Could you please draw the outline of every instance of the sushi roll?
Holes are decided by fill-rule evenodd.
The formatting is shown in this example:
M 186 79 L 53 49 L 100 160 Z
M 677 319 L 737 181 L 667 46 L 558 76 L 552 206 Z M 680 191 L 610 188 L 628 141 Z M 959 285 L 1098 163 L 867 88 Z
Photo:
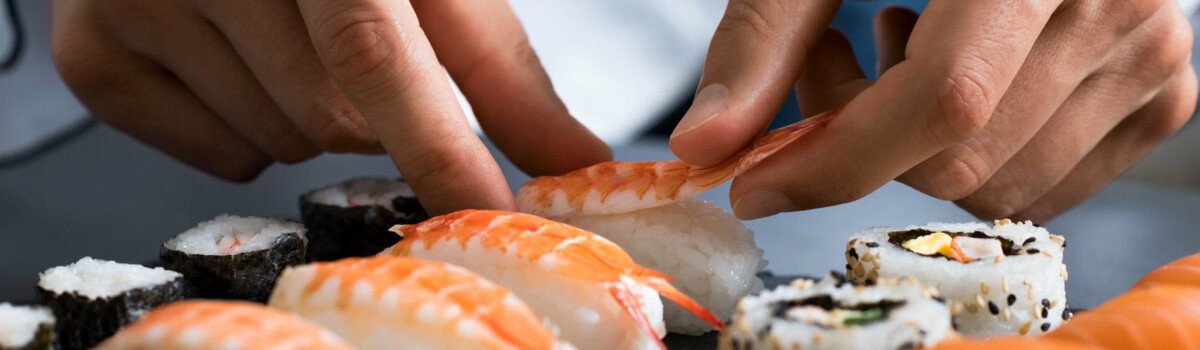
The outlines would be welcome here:
M 266 303 L 276 278 L 286 267 L 304 263 L 307 243 L 304 227 L 298 223 L 275 219 L 222 215 L 210 221 L 203 222 L 165 242 L 160 251 L 160 260 L 165 268 L 181 272 L 185 278 L 188 298 L 237 299 Z
M 807 279 L 799 279 L 778 288 L 745 298 L 738 305 L 736 315 L 719 341 L 719 348 L 724 350 L 743 349 L 913 349 L 930 347 L 944 340 L 957 336 L 952 327 L 950 310 L 934 288 L 910 278 L 901 280 L 882 278 L 873 286 L 856 286 L 848 283 L 844 276 L 832 274 L 819 282 Z
M 91 348 L 113 334 L 122 327 L 135 321 L 146 312 L 156 307 L 182 299 L 184 279 L 181 274 L 161 268 L 149 268 L 134 264 L 125 264 L 85 257 L 72 264 L 50 268 L 40 274 L 37 289 L 37 297 L 40 304 L 48 306 L 54 315 L 57 342 L 56 347 L 66 349 L 82 349 Z
M 288 269 L 279 280 L 279 285 L 271 299 L 270 306 L 306 317 L 336 332 L 362 350 L 381 349 L 540 349 L 573 348 L 559 343 L 554 334 L 527 305 L 509 291 L 465 269 L 445 263 L 404 257 L 379 256 L 366 258 L 347 258 L 332 262 L 311 264 Z
M 722 319 L 731 317 L 738 301 L 747 295 L 761 290 L 764 282 L 755 275 L 768 264 L 762 259 L 764 251 L 754 243 L 754 233 L 740 221 L 711 202 L 696 198 L 690 198 L 656 207 L 615 214 L 577 215 L 559 220 L 565 223 L 591 231 L 608 239 L 625 249 L 639 265 L 676 277 L 671 284 Z M 689 311 L 664 298 L 664 318 L 668 332 L 697 335 L 713 330 L 712 326 Z
M 164 306 L 151 311 L 138 321 L 122 330 L 98 346 L 96 350 L 156 350 L 253 349 L 333 350 L 352 350 L 351 346 L 332 332 L 294 315 L 253 303 L 234 301 L 183 301 Z
M 399 237 L 389 232 L 389 228 L 396 224 L 412 224 L 428 219 L 428 215 L 420 204 L 411 188 L 403 179 L 357 178 L 332 186 L 312 191 L 301 196 L 300 205 L 303 222 L 308 229 L 309 240 L 308 257 L 311 261 L 330 261 L 346 257 L 361 257 L 374 255 L 397 242 Z
M 48 308 L 37 306 L 17 306 L 7 303 L 0 303 L 0 350 L 35 350 L 54 349 L 54 316 Z
M 936 286 L 945 298 L 953 302 L 952 307 L 966 310 L 955 315 L 954 322 L 960 332 L 969 336 L 1038 335 L 1051 331 L 1070 317 L 1064 287 L 1068 277 L 1066 266 L 1062 263 L 1065 239 L 1029 222 L 1015 223 L 1008 220 L 997 220 L 993 228 L 981 223 L 950 224 L 938 223 L 897 229 L 884 227 L 871 229 L 855 235 L 847 245 L 847 275 L 856 283 L 872 284 L 882 278 L 914 277 L 924 283 Z

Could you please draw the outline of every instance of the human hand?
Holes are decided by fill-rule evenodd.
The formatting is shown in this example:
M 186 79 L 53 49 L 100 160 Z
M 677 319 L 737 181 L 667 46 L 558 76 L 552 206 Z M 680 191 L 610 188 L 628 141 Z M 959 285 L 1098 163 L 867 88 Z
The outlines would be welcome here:
M 866 81 L 845 38 L 827 27 L 841 1 L 732 0 L 711 44 L 696 101 L 672 135 L 671 148 L 680 159 L 696 165 L 718 164 L 763 131 L 794 85 L 802 111 L 809 116 L 845 104 L 842 114 L 823 129 L 791 145 L 734 181 L 730 195 L 736 216 L 748 219 L 854 201 L 895 179 L 934 197 L 950 200 L 980 218 L 1048 220 L 1094 194 L 1191 118 L 1197 98 L 1196 78 L 1189 62 L 1192 39 L 1190 26 L 1173 0 L 1118 1 L 1102 0 L 975 1 L 931 0 L 919 19 L 910 11 L 892 8 L 882 11 L 875 21 L 881 75 L 878 81 Z
M 484 131 L 521 168 L 535 175 L 560 173 L 611 158 L 611 150 L 570 116 L 554 91 L 508 2 L 454 0 L 410 1 L 358 0 L 351 1 L 283 0 L 247 1 L 165 1 L 149 0 L 81 1 L 54 1 L 54 58 L 63 78 L 79 98 L 99 119 L 186 163 L 229 181 L 250 181 L 273 162 L 295 163 L 325 152 L 387 153 L 433 215 L 463 208 L 514 209 L 512 195 L 496 163 L 468 125 L 442 69 L 443 64 L 470 101 Z

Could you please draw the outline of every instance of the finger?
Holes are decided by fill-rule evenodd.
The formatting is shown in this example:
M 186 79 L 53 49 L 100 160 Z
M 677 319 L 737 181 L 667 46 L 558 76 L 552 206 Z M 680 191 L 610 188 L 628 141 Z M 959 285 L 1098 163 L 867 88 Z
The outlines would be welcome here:
M 482 143 L 471 130 L 463 113 L 409 3 L 401 1 L 329 1 L 301 0 L 300 8 L 318 55 L 341 89 L 362 114 L 375 132 L 402 174 L 422 199 L 422 204 L 434 215 L 466 208 L 515 210 L 512 195 L 500 170 Z
M 353 104 L 346 97 L 326 71 L 315 51 L 295 2 L 280 0 L 260 1 L 197 1 L 200 11 L 223 35 L 271 98 L 304 135 L 322 149 L 333 152 L 381 153 L 383 150 L 374 134 Z
M 692 105 L 671 136 L 670 146 L 675 155 L 687 163 L 706 166 L 713 166 L 725 160 L 763 131 L 784 102 L 799 76 L 809 51 L 818 43 L 840 4 L 841 0 L 819 1 L 731 0 L 711 42 L 698 91 Z
M 571 116 L 553 88 L 514 12 L 506 1 L 433 0 L 413 3 L 438 57 L 470 102 L 482 129 L 507 157 L 519 167 L 534 176 L 559 174 L 611 159 L 613 155 L 607 145 Z
M 829 29 L 823 36 L 821 40 L 812 50 L 808 56 L 806 66 L 795 85 L 798 104 L 805 117 L 813 116 L 843 105 L 871 84 L 858 64 L 849 40 L 837 30 Z
M 89 28 L 85 30 L 67 30 L 68 21 L 55 21 L 54 38 L 55 64 L 64 80 L 91 113 L 115 128 L 191 166 L 230 181 L 243 182 L 251 180 L 272 163 L 271 158 L 240 137 L 180 83 L 151 61 L 122 49 L 115 42 L 82 33 L 94 32 Z
M 163 2 L 149 2 L 140 5 L 161 7 L 157 12 L 175 15 L 149 18 L 138 23 L 125 37 L 137 52 L 166 67 L 189 89 L 241 136 L 281 163 L 295 163 L 317 156 L 321 151 L 302 134 L 273 101 L 222 35 L 213 27 L 194 14 L 181 12 L 178 7 Z M 176 41 L 183 36 L 190 41 L 182 45 Z
M 1004 218 L 1022 209 L 1041 197 L 1058 183 L 1123 119 L 1133 113 L 1156 95 L 1166 81 L 1181 71 L 1181 67 L 1187 65 L 1190 48 L 1186 43 L 1191 43 L 1191 29 L 1180 15 L 1180 21 L 1151 21 L 1123 41 L 1133 44 L 1124 46 L 1115 59 L 1084 82 L 1025 145 L 994 174 L 985 184 L 955 203 L 983 218 Z M 1019 116 L 1012 116 L 1015 123 L 1020 123 Z
M 885 8 L 876 15 L 873 26 L 877 59 L 877 71 L 880 76 L 887 70 L 905 59 L 905 52 L 909 39 L 918 19 L 918 15 L 910 9 L 894 6 Z
M 1043 223 L 1092 196 L 1151 151 L 1153 147 L 1185 125 L 1194 113 L 1197 99 L 1197 88 L 1194 70 L 1189 66 L 1185 71 L 1175 76 L 1170 84 L 1151 102 L 1117 126 L 1115 130 L 1109 134 L 1073 169 L 1052 189 L 1024 209 L 1012 215 L 1014 218 Z
M 740 218 L 757 218 L 784 211 L 814 208 L 852 201 L 866 195 L 932 155 L 973 135 L 987 123 L 993 109 L 1032 46 L 1035 39 L 1054 9 L 1053 5 L 998 0 L 976 1 L 935 0 L 928 5 L 909 42 L 908 59 L 894 66 L 878 81 L 845 106 L 840 117 L 829 122 L 818 132 L 786 147 L 734 181 L 730 192 L 735 211 Z

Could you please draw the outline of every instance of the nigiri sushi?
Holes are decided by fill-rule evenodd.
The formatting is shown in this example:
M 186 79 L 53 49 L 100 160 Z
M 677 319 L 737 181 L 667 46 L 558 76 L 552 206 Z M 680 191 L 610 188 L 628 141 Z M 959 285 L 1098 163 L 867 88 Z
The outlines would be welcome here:
M 465 210 L 433 218 L 416 225 L 399 225 L 392 229 L 403 237 L 402 241 L 380 254 L 415 257 L 448 262 L 462 266 L 512 290 L 541 315 L 548 318 L 561 329 L 563 338 L 582 349 L 642 349 L 663 347 L 660 338 L 665 335 L 659 293 L 695 313 L 718 329 L 723 326 L 721 321 L 668 283 L 670 277 L 638 265 L 617 245 L 588 231 L 528 214 L 497 211 Z
M 335 334 L 297 316 L 256 304 L 237 301 L 182 301 L 154 309 L 137 322 L 125 328 L 98 346 L 96 350 L 154 350 L 251 349 L 330 350 L 349 350 L 353 348 Z
M 265 303 L 271 292 L 276 278 L 285 267 L 304 263 L 307 240 L 304 227 L 299 223 L 278 219 L 221 215 L 211 220 L 202 222 L 196 226 L 166 241 L 160 249 L 160 260 L 165 268 L 183 273 L 188 297 L 214 299 L 236 299 Z
M 1152 349 L 1200 349 L 1200 305 L 1200 288 L 1166 284 L 1161 284 L 1134 289 L 1095 308 L 1077 315 L 1068 323 L 1048 334 L 1048 338 L 1113 349 L 1131 350 Z
M 1139 288 L 1151 285 L 1160 284 L 1172 284 L 1196 287 L 1200 287 L 1200 252 L 1171 262 L 1152 271 L 1136 283 L 1133 288 Z
M 1043 337 L 1002 337 L 989 339 L 967 338 L 943 342 L 929 349 L 934 350 L 1104 350 L 1108 348 L 1086 345 L 1073 342 L 1050 339 Z
M 400 238 L 387 230 L 393 225 L 415 223 L 428 219 L 428 215 L 407 182 L 402 179 L 356 178 L 338 184 L 308 192 L 300 197 L 300 208 L 303 221 L 308 230 L 309 245 L 307 257 L 312 261 L 329 261 L 352 256 L 371 256 L 396 243 Z
M 348 258 L 326 263 L 314 263 L 288 269 L 281 277 L 269 305 L 273 307 L 298 314 L 330 328 L 361 349 L 574 349 L 557 340 L 555 335 L 524 302 L 507 290 L 468 270 L 446 263 L 405 257 L 377 256 L 368 258 Z
M 55 341 L 54 322 L 55 318 L 49 309 L 41 306 L 17 306 L 7 303 L 0 303 L 0 350 L 40 350 L 53 349 Z

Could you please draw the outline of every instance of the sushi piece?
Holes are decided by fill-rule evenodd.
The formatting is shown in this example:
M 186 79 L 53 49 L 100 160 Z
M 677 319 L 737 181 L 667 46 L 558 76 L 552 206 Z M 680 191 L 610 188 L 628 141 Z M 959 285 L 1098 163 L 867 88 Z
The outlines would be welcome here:
M 1157 284 L 1172 284 L 1196 287 L 1200 287 L 1200 254 L 1194 254 L 1189 256 L 1176 260 L 1154 270 L 1145 276 L 1134 285 L 1134 289 Z
M 412 224 L 428 219 L 428 215 L 419 202 L 411 188 L 403 179 L 357 178 L 304 194 L 300 198 L 300 207 L 303 221 L 308 230 L 309 243 L 308 254 L 309 261 L 330 261 L 346 257 L 358 257 L 374 255 L 397 242 L 399 237 L 389 232 L 389 228 L 396 224 Z
M 0 350 L 36 350 L 53 349 L 55 340 L 54 323 L 55 318 L 48 308 L 37 306 L 17 306 L 7 303 L 0 303 Z
M 307 240 L 304 227 L 298 223 L 275 219 L 221 215 L 184 232 L 165 242 L 160 251 L 160 260 L 165 268 L 183 273 L 186 281 L 187 296 L 193 298 L 222 299 L 238 299 L 265 303 L 269 297 L 276 278 L 286 267 L 304 263 Z
M 383 349 L 574 349 L 568 345 L 559 343 L 553 333 L 529 307 L 509 291 L 465 269 L 444 263 L 404 257 L 379 256 L 367 258 L 349 258 L 327 263 L 316 263 L 287 269 L 279 281 L 279 285 L 271 299 L 270 306 L 306 317 L 333 330 L 362 350 Z
M 953 317 L 957 330 L 968 336 L 1035 335 L 1046 333 L 1063 323 L 1065 314 L 1069 314 L 1065 292 L 1066 267 L 1062 262 L 1065 239 L 1031 223 L 1014 223 L 1008 220 L 997 220 L 993 228 L 981 223 L 952 224 L 938 223 L 897 229 L 884 227 L 871 229 L 855 235 L 847 245 L 847 276 L 856 283 L 871 284 L 882 278 L 900 278 L 912 276 L 924 283 L 935 286 L 947 300 L 952 301 L 952 307 L 966 310 Z
M 766 266 L 762 250 L 754 243 L 754 233 L 739 220 L 713 203 L 696 198 L 691 198 L 660 206 L 626 213 L 570 216 L 559 221 L 594 232 L 621 246 L 640 265 L 675 277 L 671 284 L 721 319 L 730 319 L 739 299 L 762 289 L 763 281 L 755 275 Z M 692 335 L 700 335 L 715 328 L 674 302 L 664 299 L 664 317 L 668 332 Z
M 982 339 L 962 339 L 942 342 L 930 350 L 1010 350 L 1014 349 L 1027 350 L 1104 350 L 1107 348 L 1085 345 L 1072 342 L 1049 339 L 1042 337 L 1000 337 L 1002 338 Z
M 922 284 L 911 278 L 900 280 L 885 278 L 879 280 L 875 285 L 866 287 L 851 285 L 842 275 L 832 274 L 820 281 L 799 278 L 788 285 L 745 298 L 739 303 L 736 315 L 726 331 L 721 336 L 718 347 L 723 350 L 744 349 L 907 349 L 927 348 L 944 340 L 958 337 L 952 328 L 950 310 L 933 287 Z
M 1200 296 L 1200 288 L 1165 284 L 1138 288 L 1111 300 L 1094 309 L 1079 314 L 1068 323 L 1044 337 L 1046 338 L 1111 349 L 1135 350 L 1144 349 L 1195 349 L 1200 347 Z
M 670 277 L 638 265 L 617 245 L 588 231 L 528 214 L 497 211 L 465 210 L 433 218 L 416 225 L 399 225 L 392 229 L 405 238 L 381 254 L 439 260 L 465 267 L 511 290 L 541 315 L 549 319 L 560 328 L 562 338 L 583 349 L 643 349 L 664 347 L 660 339 L 665 335 L 659 293 L 687 308 L 718 329 L 723 328 L 721 321 L 668 283 Z
M 232 349 L 351 350 L 351 346 L 335 334 L 298 316 L 256 304 L 238 301 L 181 301 L 152 310 L 138 321 L 122 330 L 98 346 L 96 350 L 147 350 Z
M 48 306 L 54 315 L 57 342 L 56 347 L 66 349 L 82 349 L 91 348 L 113 334 L 120 328 L 135 321 L 146 312 L 156 307 L 183 299 L 184 278 L 181 274 L 161 268 L 149 268 L 134 264 L 125 264 L 85 257 L 72 264 L 50 268 L 39 274 L 37 297 L 40 304 Z

